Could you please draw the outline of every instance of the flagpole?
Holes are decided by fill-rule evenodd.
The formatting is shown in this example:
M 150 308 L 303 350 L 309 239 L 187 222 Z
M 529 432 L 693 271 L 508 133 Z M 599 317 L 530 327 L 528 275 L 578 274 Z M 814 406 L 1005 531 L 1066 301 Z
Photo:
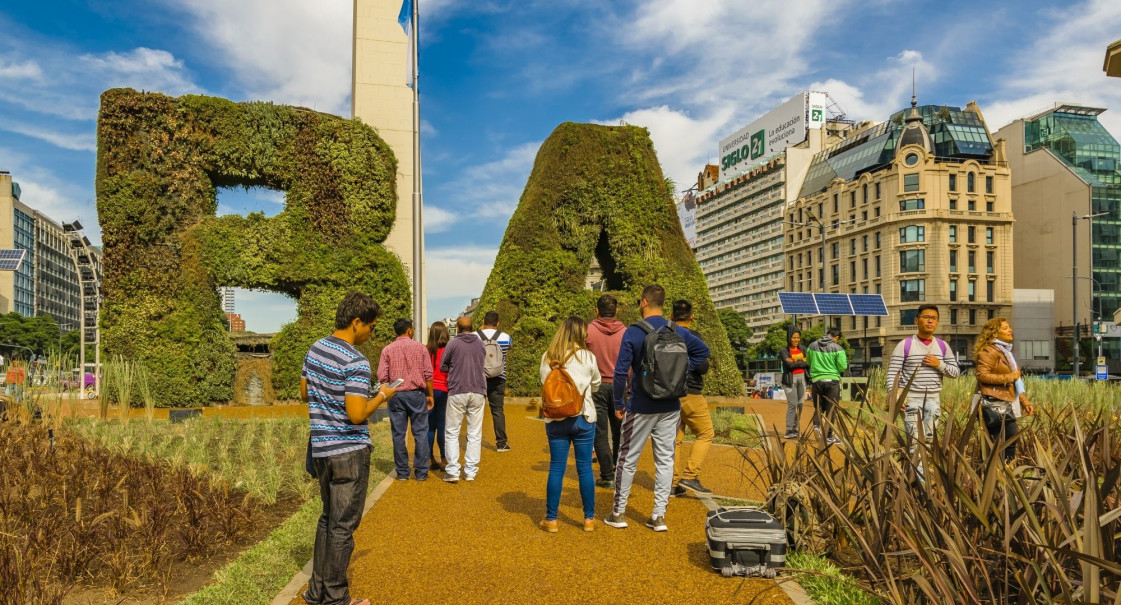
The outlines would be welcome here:
M 419 0 L 413 0 L 412 22 L 411 26 L 413 42 L 412 54 L 413 68 L 413 165 L 413 191 L 412 198 L 413 232 L 412 268 L 413 278 L 413 311 L 416 340 L 421 341 L 427 332 L 423 315 L 424 299 L 422 261 L 423 246 L 421 156 L 420 137 L 419 78 Z

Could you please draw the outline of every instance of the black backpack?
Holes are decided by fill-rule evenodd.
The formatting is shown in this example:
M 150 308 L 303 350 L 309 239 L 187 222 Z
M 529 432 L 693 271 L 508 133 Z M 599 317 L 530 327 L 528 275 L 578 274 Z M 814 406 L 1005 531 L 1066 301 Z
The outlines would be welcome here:
M 677 331 L 676 325 L 670 322 L 663 328 L 656 329 L 645 319 L 634 324 L 642 329 L 646 334 L 643 344 L 643 357 L 640 367 L 640 375 L 637 382 L 642 390 L 653 399 L 679 399 L 687 394 L 686 380 L 689 361 L 687 347 L 683 338 Z

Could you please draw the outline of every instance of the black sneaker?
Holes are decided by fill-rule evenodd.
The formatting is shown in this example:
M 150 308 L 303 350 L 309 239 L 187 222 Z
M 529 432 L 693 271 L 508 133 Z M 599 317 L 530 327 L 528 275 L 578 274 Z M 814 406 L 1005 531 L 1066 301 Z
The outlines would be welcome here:
M 596 481 L 596 486 L 601 488 L 610 489 L 614 489 L 615 485 L 613 479 L 601 479 Z
M 701 484 L 698 479 L 683 479 L 679 481 L 679 487 L 683 487 L 694 491 L 698 493 L 709 494 L 713 491 Z
M 646 521 L 646 526 L 652 529 L 656 532 L 664 532 L 668 530 L 668 528 L 665 523 L 664 516 L 659 516 L 657 517 L 652 517 Z
M 674 487 L 672 491 L 672 496 L 679 497 L 687 495 L 688 491 L 685 487 L 679 485 Z
M 507 445 L 501 445 L 496 447 L 496 451 L 499 452 L 507 452 L 511 451 L 511 448 Z
M 800 435 L 798 431 L 788 431 L 782 438 L 787 440 L 794 439 L 798 439 Z

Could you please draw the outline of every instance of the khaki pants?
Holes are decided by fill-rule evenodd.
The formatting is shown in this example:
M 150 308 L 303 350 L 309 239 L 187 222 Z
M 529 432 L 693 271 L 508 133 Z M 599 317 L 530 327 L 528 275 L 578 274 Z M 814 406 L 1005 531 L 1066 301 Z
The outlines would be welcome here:
M 683 471 L 675 470 L 673 481 L 674 487 L 682 479 L 696 479 L 699 474 L 699 469 L 707 454 L 714 436 L 714 430 L 707 402 L 702 395 L 688 394 L 681 399 L 681 417 L 676 438 L 676 445 L 680 446 L 684 437 L 684 429 L 687 425 L 696 438 Z M 676 457 L 678 464 L 674 466 L 678 468 L 682 457 Z

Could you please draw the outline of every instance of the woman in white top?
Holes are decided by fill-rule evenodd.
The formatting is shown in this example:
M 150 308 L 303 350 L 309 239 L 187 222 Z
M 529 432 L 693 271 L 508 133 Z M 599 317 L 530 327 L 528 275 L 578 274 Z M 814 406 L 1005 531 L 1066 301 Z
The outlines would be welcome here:
M 546 434 L 548 439 L 551 459 L 547 484 L 546 517 L 540 524 L 541 528 L 551 533 L 558 532 L 557 519 L 563 480 L 566 470 L 570 443 L 574 448 L 580 490 L 584 512 L 584 531 L 593 531 L 595 522 L 594 498 L 595 494 L 595 480 L 592 469 L 592 453 L 595 434 L 596 412 L 592 396 L 600 386 L 601 378 L 594 355 L 586 348 L 587 326 L 582 318 L 568 317 L 554 336 L 542 358 L 540 370 L 540 377 L 543 385 L 551 369 L 550 360 L 563 361 L 565 370 L 584 397 L 582 411 L 577 415 L 562 419 L 546 419 Z

